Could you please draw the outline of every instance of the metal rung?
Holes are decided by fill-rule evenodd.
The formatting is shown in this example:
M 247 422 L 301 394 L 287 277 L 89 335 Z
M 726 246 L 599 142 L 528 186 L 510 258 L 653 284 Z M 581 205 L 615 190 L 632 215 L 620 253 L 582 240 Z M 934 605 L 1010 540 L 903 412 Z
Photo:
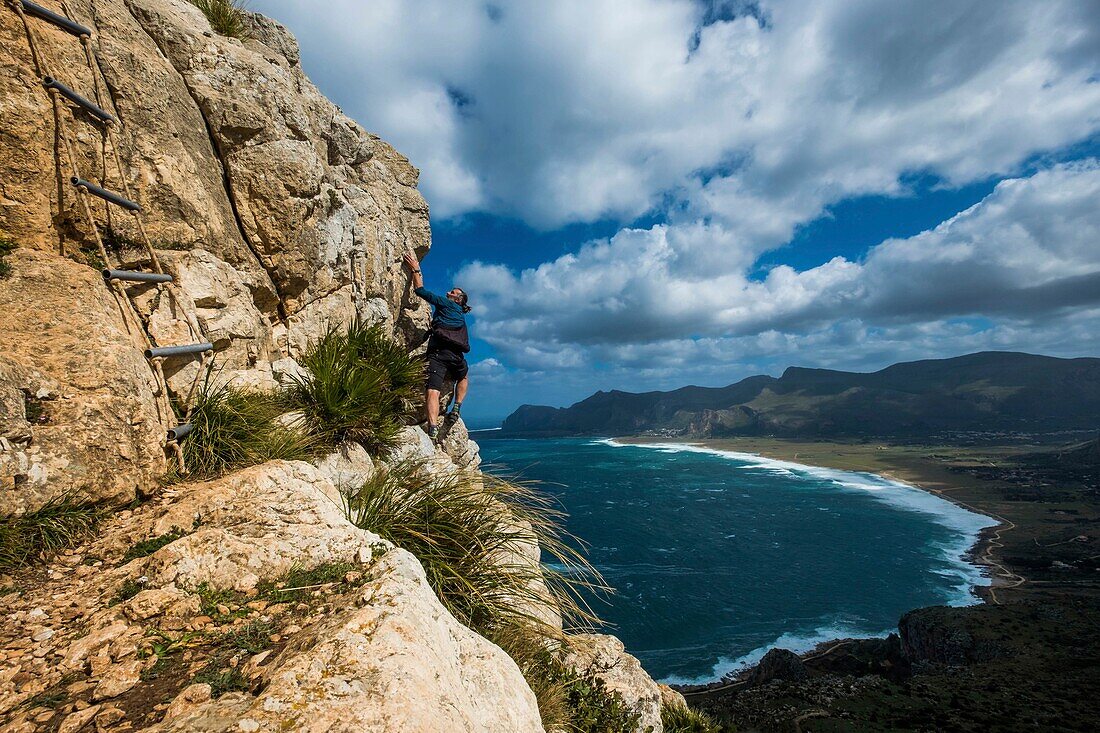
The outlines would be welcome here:
M 202 353 L 213 349 L 213 343 L 198 343 L 196 344 L 162 347 L 157 347 L 145 350 L 145 356 L 150 359 L 158 357 L 166 357 Z
M 120 195 L 105 189 L 89 181 L 74 176 L 70 180 L 73 185 L 83 188 L 88 192 L 110 202 L 134 212 L 139 212 L 143 210 L 140 205 Z
M 158 283 L 173 282 L 173 277 L 168 274 L 108 269 L 104 269 L 102 273 L 105 280 L 120 280 L 134 282 L 147 282 Z
M 92 30 L 50 10 L 27 0 L 22 0 L 22 6 L 25 12 L 54 24 L 70 33 L 79 36 L 91 36 Z
M 43 85 L 48 89 L 55 89 L 62 95 L 74 103 L 105 122 L 111 123 L 115 122 L 115 117 L 69 87 L 50 76 L 43 77 Z
M 193 429 L 193 424 L 189 423 L 183 423 L 167 431 L 167 441 L 177 441 L 190 433 Z

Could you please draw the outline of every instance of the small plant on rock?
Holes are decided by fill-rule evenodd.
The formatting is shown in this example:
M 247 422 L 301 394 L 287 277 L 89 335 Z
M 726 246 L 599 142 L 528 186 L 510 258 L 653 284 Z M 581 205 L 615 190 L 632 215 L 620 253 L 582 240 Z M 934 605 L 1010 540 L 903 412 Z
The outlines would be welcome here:
M 726 729 L 722 727 L 707 715 L 682 704 L 666 704 L 661 706 L 661 717 L 663 726 L 666 733 L 723 733 Z
M 191 474 L 199 478 L 215 477 L 233 470 L 273 460 L 307 460 L 313 453 L 316 444 L 313 438 L 297 427 L 286 425 L 279 421 L 280 407 L 274 396 L 225 385 L 215 386 L 208 380 L 198 395 L 190 419 L 194 429 L 181 443 L 185 462 Z
M 207 18 L 215 32 L 228 37 L 246 40 L 250 37 L 249 29 L 244 17 L 246 10 L 243 2 L 239 0 L 190 0 L 192 4 L 199 8 Z
M 0 238 L 0 279 L 4 279 L 10 276 L 13 270 L 10 263 L 5 258 L 15 250 L 16 244 L 12 240 L 5 238 Z
M 423 381 L 423 365 L 378 326 L 368 326 L 357 320 L 345 330 L 330 327 L 319 340 L 311 344 L 300 361 L 305 370 L 302 375 L 293 377 L 283 396 L 286 407 L 299 413 L 304 428 L 327 444 L 334 445 L 346 440 L 356 441 L 373 453 L 379 454 L 393 447 L 406 420 L 413 412 Z

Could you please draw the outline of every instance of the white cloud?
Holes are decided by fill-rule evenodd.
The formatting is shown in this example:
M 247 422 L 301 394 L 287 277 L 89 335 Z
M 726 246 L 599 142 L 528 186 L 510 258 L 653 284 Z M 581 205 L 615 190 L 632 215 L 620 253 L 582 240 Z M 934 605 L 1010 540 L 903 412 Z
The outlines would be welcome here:
M 516 216 L 545 227 L 605 217 L 630 218 L 677 200 L 691 216 L 720 217 L 739 238 L 760 249 L 786 241 L 794 225 L 816 216 L 824 205 L 858 193 L 900 191 L 899 174 L 929 170 L 954 183 L 1010 171 L 1029 153 L 1064 146 L 1096 130 L 1100 87 L 1095 81 L 1100 33 L 1097 5 L 1069 0 L 1038 3 L 929 0 L 884 3 L 879 0 L 773 0 L 760 3 L 765 23 L 748 14 L 702 26 L 706 5 L 692 0 L 595 0 L 517 1 L 491 5 L 475 0 L 329 0 L 323 13 L 298 0 L 257 0 L 255 7 L 287 23 L 302 38 L 307 70 L 361 122 L 386 137 L 423 169 L 423 187 L 437 217 L 477 210 Z
M 963 327 L 967 339 L 989 344 L 1012 323 L 1012 334 L 1030 331 L 1037 348 L 1049 323 L 1076 309 L 1100 306 L 1100 163 L 1092 160 L 1056 166 L 1025 178 L 1003 180 L 985 200 L 932 229 L 907 239 L 891 239 L 872 249 L 860 263 L 839 258 L 800 273 L 785 264 L 771 269 L 762 280 L 750 279 L 752 258 L 731 254 L 741 269 L 708 276 L 681 266 L 685 253 L 698 245 L 697 223 L 685 238 L 676 225 L 659 225 L 647 230 L 623 230 L 610 239 L 590 243 L 577 252 L 517 274 L 500 266 L 470 265 L 457 278 L 477 296 L 478 335 L 492 343 L 511 365 L 534 369 L 598 363 L 620 364 L 653 363 L 653 355 L 674 353 L 682 363 L 707 359 L 710 351 L 730 353 L 722 344 L 738 347 L 737 353 L 798 352 L 823 334 L 834 344 L 854 325 L 884 344 L 903 329 L 927 328 L 929 333 L 959 339 L 958 329 L 945 331 L 944 319 L 1001 318 L 1000 329 Z M 1087 336 L 1078 348 L 1100 347 L 1100 336 Z

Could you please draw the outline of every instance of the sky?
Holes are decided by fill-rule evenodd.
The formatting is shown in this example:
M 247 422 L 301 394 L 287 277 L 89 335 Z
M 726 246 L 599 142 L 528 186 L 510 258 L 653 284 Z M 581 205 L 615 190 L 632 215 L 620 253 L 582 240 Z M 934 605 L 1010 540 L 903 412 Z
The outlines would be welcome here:
M 327 0 L 324 12 L 301 0 L 254 0 L 249 6 L 280 21 L 299 38 L 304 69 L 318 87 L 364 127 L 389 141 L 421 170 L 420 187 L 431 208 L 433 244 L 422 266 L 429 288 L 443 292 L 455 283 L 469 292 L 472 315 L 471 388 L 462 415 L 481 422 L 504 417 L 522 403 L 566 406 L 598 390 L 648 391 L 694 384 L 717 386 L 795 365 L 868 371 L 902 361 L 997 349 L 1068 356 L 1100 356 L 1100 3 L 1090 0 L 584 0 L 469 2 L 462 0 Z

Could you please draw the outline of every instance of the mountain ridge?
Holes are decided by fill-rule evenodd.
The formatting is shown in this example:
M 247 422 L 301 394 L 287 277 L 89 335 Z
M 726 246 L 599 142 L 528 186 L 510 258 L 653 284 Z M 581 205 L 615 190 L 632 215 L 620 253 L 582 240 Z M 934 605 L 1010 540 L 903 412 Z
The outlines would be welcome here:
M 1100 408 L 1100 357 L 1063 358 L 1017 352 L 986 351 L 948 358 L 900 362 L 870 373 L 794 366 L 787 367 L 779 378 L 756 374 L 724 387 L 684 386 L 674 390 L 635 393 L 618 390 L 600 391 L 564 409 L 531 404 L 519 407 L 502 423 L 503 433 L 531 436 L 656 433 L 694 437 L 718 437 L 738 435 L 775 435 L 785 437 L 917 437 L 954 432 L 1013 432 L 1044 433 L 1095 429 Z

